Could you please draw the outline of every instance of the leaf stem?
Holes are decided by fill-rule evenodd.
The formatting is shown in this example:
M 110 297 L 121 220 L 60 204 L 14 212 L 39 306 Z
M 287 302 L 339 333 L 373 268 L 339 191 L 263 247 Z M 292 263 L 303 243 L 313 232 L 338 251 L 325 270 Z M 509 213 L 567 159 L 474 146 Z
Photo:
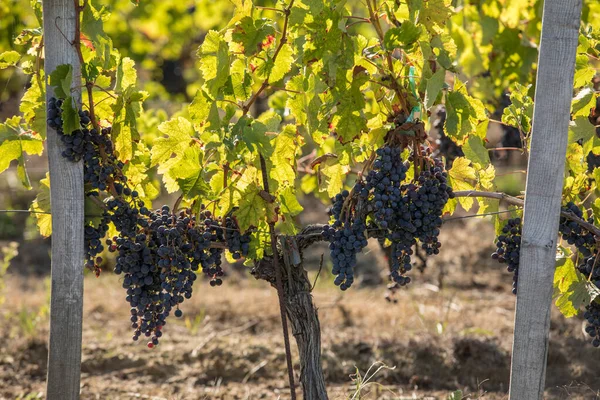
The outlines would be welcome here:
M 280 9 L 272 7 L 256 6 L 254 7 L 261 10 L 266 10 L 278 12 L 283 13 L 285 13 L 285 11 L 284 9 Z

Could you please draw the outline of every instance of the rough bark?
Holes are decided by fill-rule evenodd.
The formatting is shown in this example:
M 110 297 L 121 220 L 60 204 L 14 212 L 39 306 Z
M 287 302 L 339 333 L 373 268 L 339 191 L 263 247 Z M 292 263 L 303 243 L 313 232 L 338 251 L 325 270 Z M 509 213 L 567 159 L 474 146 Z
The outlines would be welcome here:
M 300 367 L 300 379 L 304 400 L 324 400 L 328 398 L 326 390 L 321 361 L 321 335 L 318 314 L 311 295 L 311 284 L 302 264 L 290 268 L 291 277 L 286 269 L 284 262 L 281 258 L 279 264 L 282 269 L 285 295 L 285 308 L 292 327 L 292 333 L 296 341 L 299 353 Z M 258 263 L 252 272 L 256 279 L 266 280 L 275 287 L 275 273 L 272 257 L 266 257 Z

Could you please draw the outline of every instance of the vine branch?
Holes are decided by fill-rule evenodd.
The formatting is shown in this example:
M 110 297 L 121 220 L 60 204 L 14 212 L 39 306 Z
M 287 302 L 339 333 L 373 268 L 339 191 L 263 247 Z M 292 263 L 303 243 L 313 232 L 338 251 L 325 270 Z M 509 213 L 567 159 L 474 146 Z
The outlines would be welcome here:
M 81 49 L 81 13 L 87 4 L 87 0 L 83 0 L 81 5 L 79 0 L 73 0 L 74 2 L 76 12 L 75 25 L 75 36 L 72 43 L 78 56 L 82 69 L 85 63 Z M 88 98 L 90 118 L 93 128 L 99 132 L 99 128 L 96 120 L 92 90 L 95 85 L 95 83 L 86 79 L 85 85 Z
M 282 48 L 285 43 L 287 43 L 287 38 L 289 19 L 293 5 L 295 0 L 291 0 L 287 7 L 281 11 L 285 14 L 284 23 L 279 43 L 273 55 L 272 60 L 274 64 Z M 244 116 L 248 113 L 250 108 L 262 93 L 269 85 L 269 75 L 261 85 L 258 90 L 242 108 L 243 114 Z
M 524 200 L 503 193 L 497 192 L 471 191 L 456 191 L 454 193 L 456 197 L 470 197 L 489 198 L 496 199 L 507 202 L 509 204 L 517 206 L 524 206 Z M 600 237 L 600 229 L 588 222 L 578 217 L 573 213 L 565 211 L 561 211 L 560 215 L 565 218 L 575 222 L 593 234 L 597 237 Z
M 470 191 L 454 191 L 455 197 L 491 198 L 499 200 L 515 206 L 524 207 L 524 200 L 501 192 L 489 192 L 472 190 Z M 307 226 L 296 236 L 298 247 L 301 251 L 313 244 L 324 240 L 322 234 L 324 224 L 312 224 Z M 600 229 L 592 224 L 578 217 L 573 213 L 566 211 L 561 211 L 560 215 L 565 218 L 575 222 L 585 229 L 592 233 L 598 238 L 600 238 Z M 368 237 L 377 237 L 378 229 L 368 231 Z M 492 215 L 494 213 L 487 213 L 485 214 L 479 214 L 468 216 L 469 217 L 488 215 Z M 464 218 L 468 218 L 466 217 L 458 217 L 452 219 Z M 499 214 L 500 212 L 495 213 Z
M 396 93 L 401 106 L 406 112 L 410 111 L 407 106 L 404 100 L 404 97 L 396 79 L 391 52 L 386 49 L 384 43 L 384 39 L 385 35 L 382 28 L 375 10 L 375 0 L 366 0 L 368 10 L 370 18 L 369 19 L 373 26 L 377 34 L 382 50 L 385 54 L 385 58 L 389 68 L 391 77 L 391 84 L 392 88 Z

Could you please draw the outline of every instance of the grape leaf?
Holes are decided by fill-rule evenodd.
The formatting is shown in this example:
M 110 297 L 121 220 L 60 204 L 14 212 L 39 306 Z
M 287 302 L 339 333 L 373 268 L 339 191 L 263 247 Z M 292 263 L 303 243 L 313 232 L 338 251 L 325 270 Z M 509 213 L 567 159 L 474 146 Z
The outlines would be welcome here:
M 28 176 L 26 172 L 24 154 L 34 155 L 41 155 L 43 152 L 43 140 L 41 136 L 25 130 L 21 123 L 21 118 L 17 116 L 7 119 L 4 124 L 0 124 L 0 173 L 6 170 L 14 159 L 18 161 L 18 174 L 23 184 L 27 189 L 31 188 Z
M 262 50 L 262 42 L 270 35 L 275 35 L 275 30 L 272 21 L 264 19 L 254 19 L 250 16 L 246 16 L 236 23 L 232 31 L 232 40 L 235 42 L 240 43 L 243 54 L 247 56 L 250 56 L 257 53 Z
M 270 170 L 270 177 L 275 180 L 281 185 L 293 185 L 295 181 L 296 175 L 295 169 L 296 165 L 296 153 L 297 149 L 296 130 L 294 125 L 286 125 L 282 131 L 273 139 L 274 145 L 274 149 L 271 158 L 273 166 Z
M 579 116 L 588 116 L 591 108 L 595 107 L 595 94 L 593 88 L 586 87 L 579 92 L 573 99 L 571 105 L 571 109 L 572 117 L 575 118 Z
M 481 168 L 476 170 L 477 176 L 477 187 L 484 190 L 491 191 L 494 187 L 495 169 L 494 165 L 490 163 L 485 168 Z M 479 166 L 476 163 L 475 166 Z
M 450 185 L 454 191 L 474 190 L 475 188 L 472 182 L 476 180 L 477 178 L 475 170 L 470 164 L 469 160 L 463 157 L 459 157 L 454 160 L 451 168 L 448 172 L 448 180 Z M 474 203 L 474 198 L 465 196 L 458 198 L 459 202 L 466 211 L 469 211 L 472 207 Z
M 69 96 L 64 99 L 61 107 L 62 111 L 62 116 L 63 124 L 62 128 L 64 133 L 69 136 L 72 132 L 81 128 L 80 119 L 78 112 L 75 107 L 73 97 Z
M 590 84 L 596 73 L 595 68 L 590 64 L 588 56 L 584 54 L 576 55 L 576 63 L 574 77 L 574 87 L 577 88 Z
M 124 57 L 119 64 L 117 70 L 116 80 L 115 91 L 120 92 L 124 92 L 126 89 L 135 87 L 137 80 L 137 73 L 135 69 L 135 63 L 132 59 L 128 57 Z
M 219 93 L 220 89 L 227 83 L 230 75 L 230 66 L 228 45 L 223 36 L 218 31 L 210 30 L 206 36 L 198 52 L 198 56 L 203 60 L 200 67 L 205 82 L 205 86 L 211 96 L 216 97 Z
M 319 94 L 326 90 L 327 86 L 317 76 L 309 72 L 305 75 L 296 75 L 287 81 L 286 88 L 295 92 L 290 92 L 286 102 L 286 107 L 290 109 L 291 114 L 295 117 L 296 123 L 304 127 L 308 133 L 317 144 L 322 144 L 325 137 L 329 135 L 327 131 L 327 119 L 323 117 L 321 110 L 323 103 Z
M 566 165 L 569 169 L 571 171 L 572 175 L 585 174 L 587 169 L 587 166 L 582 146 L 577 143 L 572 143 L 567 146 Z M 575 189 L 574 187 L 570 189 Z
M 447 117 L 445 123 L 445 129 L 448 136 L 461 144 L 464 139 L 471 133 L 477 131 L 477 127 L 480 122 L 486 119 L 485 110 L 482 102 L 468 95 L 466 86 L 455 77 L 454 90 L 449 93 L 446 98 L 446 103 Z
M 557 266 L 554 278 L 554 296 L 558 308 L 563 315 L 568 318 L 577 315 L 581 307 L 590 304 L 600 293 L 600 291 L 593 282 L 588 281 L 586 277 L 577 271 L 573 262 L 570 257 L 563 257 L 557 261 Z
M 192 124 L 186 119 L 182 117 L 178 117 L 159 124 L 158 130 L 168 136 L 158 138 L 155 140 L 151 150 L 151 165 L 163 164 L 170 160 L 173 155 L 171 162 L 176 162 L 182 157 L 184 152 L 188 148 L 195 133 Z
M 220 117 L 216 102 L 215 102 L 205 90 L 199 89 L 193 101 L 188 107 L 188 111 L 196 129 L 201 130 L 206 130 L 215 131 L 220 129 Z
M 144 144 L 140 142 L 135 144 L 135 148 L 134 155 L 130 161 L 125 165 L 123 171 L 127 179 L 128 184 L 133 188 L 138 191 L 140 197 L 144 200 L 150 200 L 155 198 L 159 193 L 153 182 L 153 177 L 149 176 L 148 171 L 150 167 L 150 150 L 144 146 Z
M 533 99 L 528 95 L 531 85 L 524 86 L 516 83 L 513 90 L 510 95 L 511 105 L 505 108 L 502 117 L 502 122 L 518 128 L 527 135 L 531 131 L 531 121 L 533 117 Z
M 196 144 L 188 147 L 184 152 L 183 155 L 176 163 L 172 164 L 168 170 L 163 176 L 167 189 L 171 193 L 178 190 L 187 198 L 190 199 L 200 196 L 204 196 L 210 192 L 210 187 L 205 179 L 203 166 L 204 154 L 198 145 Z
M 266 202 L 260 195 L 261 188 L 255 183 L 251 183 L 242 194 L 239 204 L 239 209 L 234 212 L 241 231 L 246 231 L 252 226 L 258 226 L 259 222 L 266 217 Z
M 238 101 L 239 100 L 243 101 L 250 98 L 252 94 L 252 79 L 244 62 L 240 59 L 236 59 L 231 65 L 230 76 L 231 81 L 232 93 Z
M 274 83 L 279 81 L 284 78 L 287 73 L 291 70 L 292 63 L 294 62 L 294 55 L 293 48 L 287 43 L 282 46 L 280 51 L 269 74 L 269 82 Z
M 44 92 L 40 87 L 37 79 L 31 79 L 31 85 L 22 97 L 19 109 L 23 115 L 24 119 L 31 129 L 41 135 L 44 140 L 46 136 L 46 110 Z
M 415 2 L 409 2 L 409 5 L 414 7 L 417 3 L 420 7 L 419 19 L 419 23 L 424 26 L 431 33 L 440 33 L 443 29 L 447 21 L 451 16 L 453 12 L 450 0 L 427 0 L 429 1 Z
M 462 148 L 466 158 L 467 158 L 474 164 L 478 164 L 480 169 L 490 164 L 490 161 L 488 149 L 484 146 L 481 138 L 477 136 L 472 135 L 468 137 L 468 138 Z
M 232 135 L 234 140 L 238 139 L 242 140 L 249 150 L 253 152 L 256 151 L 265 157 L 269 157 L 272 152 L 272 146 L 269 137 L 267 136 L 268 128 L 263 122 L 253 120 L 247 116 L 242 116 L 232 128 Z
M 252 0 L 231 0 L 231 1 L 235 7 L 235 13 L 232 19 L 229 21 L 228 26 L 233 25 L 245 17 L 251 15 L 252 13 L 253 4 Z
M 580 116 L 571 121 L 569 125 L 568 142 L 569 144 L 577 142 L 581 140 L 581 143 L 586 143 L 595 136 L 595 128 L 590 123 L 587 116 Z
M 4 69 L 11 66 L 15 66 L 20 59 L 21 57 L 19 53 L 15 51 L 6 51 L 0 54 L 0 69 Z
M 54 96 L 58 98 L 64 99 L 70 96 L 70 94 L 73 76 L 72 65 L 63 64 L 56 67 L 54 71 L 50 74 L 49 81 L 50 86 L 52 86 L 54 90 Z
M 365 81 L 366 75 L 363 75 L 363 79 L 359 76 L 354 77 L 351 83 L 341 78 L 337 80 L 336 91 L 335 95 L 338 102 L 336 111 L 332 119 L 332 124 L 335 128 L 336 133 L 340 138 L 342 142 L 349 142 L 356 138 L 366 127 L 366 119 L 363 111 L 365 106 L 365 100 L 360 88 Z
M 103 69 L 107 70 L 111 68 L 111 62 L 112 40 L 105 32 L 103 26 L 103 17 L 107 17 L 107 13 L 104 8 L 97 10 L 90 0 L 82 10 L 81 32 L 91 40 L 94 49 L 96 53 L 96 57 Z
M 328 158 L 319 165 L 319 175 L 321 178 L 319 184 L 319 191 L 321 192 L 325 191 L 331 199 L 332 198 L 343 189 L 343 183 L 346 172 L 343 166 L 334 158 Z
M 576 271 L 575 266 L 571 258 L 567 257 L 563 257 L 558 259 L 556 263 L 556 267 L 554 275 L 554 288 L 558 290 L 561 294 L 562 293 L 568 292 L 570 288 L 573 283 L 579 280 Z
M 291 216 L 295 216 L 300 214 L 303 210 L 302 205 L 298 201 L 296 193 L 292 186 L 288 186 L 280 192 L 279 196 L 279 200 L 281 212 L 285 215 Z
M 424 102 L 426 110 L 427 109 L 431 108 L 443 87 L 445 83 L 445 79 L 446 69 L 439 69 L 427 80 L 427 84 L 426 88 Z
M 114 112 L 114 117 L 111 134 L 119 160 L 125 162 L 129 160 L 133 157 L 133 141 L 139 139 L 139 134 L 137 128 L 137 120 L 141 113 L 142 109 L 141 104 L 147 96 L 147 92 L 136 91 L 135 86 L 137 78 L 133 60 L 126 57 L 121 60 L 117 69 L 116 84 L 115 91 L 119 94 L 112 108 Z
M 40 186 L 38 194 L 32 203 L 30 209 L 35 217 L 40 234 L 45 237 L 51 236 L 52 230 L 52 225 L 50 197 L 50 184 L 49 173 L 47 173 L 45 178 L 40 181 Z
M 403 21 L 400 27 L 395 27 L 390 29 L 385 33 L 384 42 L 385 48 L 390 51 L 396 48 L 408 49 L 412 48 L 419 38 L 421 31 L 421 27 L 415 25 L 409 20 Z

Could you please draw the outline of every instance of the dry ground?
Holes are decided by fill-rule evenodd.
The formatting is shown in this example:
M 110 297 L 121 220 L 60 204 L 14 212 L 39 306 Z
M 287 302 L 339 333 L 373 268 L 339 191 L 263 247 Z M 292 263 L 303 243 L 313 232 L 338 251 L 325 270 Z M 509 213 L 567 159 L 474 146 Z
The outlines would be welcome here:
M 468 398 L 505 399 L 508 384 L 515 298 L 510 292 L 511 277 L 498 265 L 488 260 L 493 233 L 489 224 L 470 220 L 448 223 L 443 232 L 443 251 L 430 264 L 424 274 L 414 271 L 410 287 L 398 293 L 395 305 L 384 300 L 385 287 L 367 288 L 354 287 L 343 293 L 331 284 L 332 278 L 322 272 L 313 294 L 322 325 L 323 363 L 331 399 L 349 399 L 354 392 L 352 377 L 358 367 L 362 374 L 377 361 L 395 369 L 382 369 L 372 380 L 378 383 L 363 391 L 363 399 L 445 399 L 452 390 L 460 389 L 470 394 Z M 83 399 L 287 399 L 283 351 L 275 292 L 265 283 L 233 273 L 221 288 L 212 288 L 205 282 L 197 282 L 194 297 L 183 304 L 184 318 L 177 320 L 173 317 L 165 329 L 161 345 L 152 350 L 131 341 L 128 326 L 129 313 L 118 278 L 107 272 L 99 278 L 88 275 L 85 282 L 82 378 L 81 391 Z M 12 275 L 7 279 L 6 300 L 0 311 L 0 399 L 37 398 L 43 396 L 46 358 L 47 318 L 43 311 L 48 299 L 44 280 Z M 590 346 L 581 331 L 581 319 L 565 320 L 553 309 L 548 364 L 547 399 L 594 399 L 600 387 L 599 352 Z M 382 261 L 378 248 L 374 245 L 365 262 Z M 308 259 L 321 255 L 319 247 Z

